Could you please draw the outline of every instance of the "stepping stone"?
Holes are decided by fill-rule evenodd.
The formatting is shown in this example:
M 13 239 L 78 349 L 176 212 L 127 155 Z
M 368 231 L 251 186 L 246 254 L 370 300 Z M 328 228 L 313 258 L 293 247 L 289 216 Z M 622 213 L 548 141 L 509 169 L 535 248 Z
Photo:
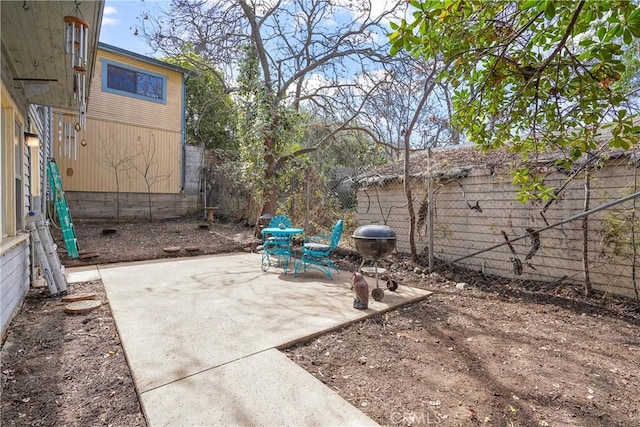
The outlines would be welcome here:
M 181 249 L 181 247 L 173 246 L 169 246 L 171 247 L 166 247 L 162 249 L 164 252 L 169 253 L 175 253 L 180 251 Z
M 95 292 L 89 292 L 85 293 L 78 293 L 62 297 L 62 301 L 65 302 L 73 302 L 87 300 L 95 300 L 96 294 Z
M 184 248 L 188 252 L 196 252 L 200 250 L 202 248 L 199 246 L 188 246 Z
M 81 301 L 77 301 L 66 305 L 63 311 L 68 314 L 83 314 L 92 311 L 101 306 L 101 301 L 97 300 L 85 300 Z
M 87 251 L 83 251 L 79 252 L 79 259 L 89 259 L 94 258 L 99 256 L 99 253 L 94 251 L 93 252 Z

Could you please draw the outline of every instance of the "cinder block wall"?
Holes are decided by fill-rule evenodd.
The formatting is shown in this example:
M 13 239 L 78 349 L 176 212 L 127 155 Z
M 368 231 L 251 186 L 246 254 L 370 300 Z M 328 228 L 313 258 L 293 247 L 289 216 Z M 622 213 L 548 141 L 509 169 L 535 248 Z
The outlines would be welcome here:
M 103 219 L 108 220 L 117 218 L 117 201 L 119 196 L 119 203 L 120 219 L 130 219 L 143 220 L 149 218 L 149 195 L 145 193 L 122 193 L 118 194 L 107 192 L 65 192 L 71 215 L 73 219 Z M 198 194 L 165 194 L 151 193 L 151 207 L 152 219 L 156 220 L 198 213 Z
M 535 240 L 529 236 L 512 244 L 523 267 L 521 276 L 514 273 L 514 254 L 506 245 L 463 260 L 459 264 L 475 270 L 503 277 L 549 281 L 562 280 L 584 284 L 583 254 L 586 250 L 591 283 L 595 289 L 635 298 L 633 271 L 633 244 L 640 248 L 640 200 L 627 202 L 589 216 L 587 223 L 587 244 L 584 246 L 583 221 L 579 219 L 540 233 L 540 248 L 534 251 Z M 434 253 L 436 258 L 443 261 L 451 261 L 504 242 L 503 230 L 510 239 L 527 234 L 527 229 L 540 229 L 585 211 L 585 182 L 582 176 L 570 183 L 553 203 L 543 212 L 543 204 L 517 202 L 509 171 L 477 167 L 468 169 L 465 177 L 433 183 L 434 239 Z M 359 189 L 357 224 L 384 223 L 395 229 L 398 236 L 397 247 L 398 252 L 410 252 L 409 239 L 409 216 L 406 197 L 402 181 L 392 179 Z M 608 161 L 605 167 L 591 172 L 589 209 L 591 209 L 638 191 L 639 170 L 625 158 Z M 420 206 L 426 214 L 427 177 L 411 181 L 415 211 L 418 218 L 416 245 L 420 254 L 428 247 L 427 218 L 419 215 Z M 568 177 L 558 172 L 551 172 L 545 181 L 547 185 L 560 188 Z M 637 250 L 636 269 L 640 266 L 640 250 Z M 634 236 L 631 225 L 634 215 L 636 223 Z

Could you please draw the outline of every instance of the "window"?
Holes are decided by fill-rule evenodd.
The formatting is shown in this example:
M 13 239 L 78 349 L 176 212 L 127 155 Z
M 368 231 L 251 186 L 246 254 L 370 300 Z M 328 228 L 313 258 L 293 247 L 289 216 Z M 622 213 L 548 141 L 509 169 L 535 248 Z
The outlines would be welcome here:
M 0 129 L 2 136 L 0 139 L 0 165 L 0 203 L 1 207 L 0 212 L 0 239 L 8 235 L 10 226 L 9 219 L 10 215 L 9 208 L 9 200 L 11 193 L 8 186 L 10 166 L 8 162 L 10 158 L 13 162 L 12 156 L 8 157 L 11 150 L 11 146 L 9 146 L 9 141 L 12 141 L 10 129 L 10 124 L 12 120 L 12 114 L 10 109 L 5 107 L 3 103 L 2 107 Z
M 161 75 L 111 62 L 103 59 L 103 72 L 102 87 L 103 91 L 164 103 L 166 100 L 166 76 Z
M 29 207 L 28 196 L 24 188 L 25 166 L 26 156 L 23 133 L 24 128 L 15 112 L 15 106 L 3 97 L 0 126 L 2 137 L 0 141 L 1 160 L 0 173 L 0 200 L 2 209 L 0 213 L 0 239 L 15 236 L 24 228 L 24 216 Z
M 22 223 L 24 215 L 23 170 L 23 164 L 24 160 L 23 155 L 23 146 L 22 129 L 19 123 L 15 121 L 14 128 L 14 155 L 15 165 L 14 169 L 15 191 L 15 217 L 16 229 L 18 230 L 22 228 Z

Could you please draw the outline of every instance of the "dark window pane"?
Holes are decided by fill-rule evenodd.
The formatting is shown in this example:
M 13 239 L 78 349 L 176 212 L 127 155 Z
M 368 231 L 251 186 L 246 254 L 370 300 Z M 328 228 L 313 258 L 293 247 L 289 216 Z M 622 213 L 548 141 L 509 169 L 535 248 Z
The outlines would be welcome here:
M 137 73 L 137 93 L 140 95 L 145 96 L 156 99 L 163 99 L 163 80 L 158 77 L 142 73 Z
M 162 100 L 164 97 L 164 80 L 160 77 L 155 76 L 141 72 L 131 70 L 108 64 L 107 73 L 107 87 L 111 89 L 127 92 L 149 98 Z
M 136 93 L 136 72 L 111 65 L 108 65 L 107 76 L 107 87 L 112 89 L 124 91 L 132 93 Z

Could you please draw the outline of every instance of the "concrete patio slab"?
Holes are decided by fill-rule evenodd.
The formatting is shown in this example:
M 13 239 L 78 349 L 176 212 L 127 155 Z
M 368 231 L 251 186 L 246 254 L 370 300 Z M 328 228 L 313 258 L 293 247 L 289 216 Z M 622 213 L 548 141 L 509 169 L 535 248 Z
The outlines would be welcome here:
M 356 310 L 352 308 L 354 293 L 350 289 L 351 273 L 343 272 L 331 281 L 318 272 L 305 272 L 296 277 L 273 267 L 267 272 L 260 271 L 260 254 L 232 254 L 224 255 L 119 265 L 100 266 L 98 270 L 103 281 L 124 349 L 150 425 L 175 425 L 175 419 L 182 425 L 228 425 L 232 424 L 251 425 L 346 425 L 352 420 L 360 425 L 361 412 L 344 402 L 355 413 L 344 412 L 345 419 L 326 418 L 334 404 L 334 393 L 285 357 L 274 356 L 277 349 L 409 302 L 424 299 L 430 292 L 400 285 L 396 292 L 386 291 L 382 302 L 370 301 L 368 310 Z M 258 408 L 252 413 L 251 392 L 246 391 L 254 382 L 245 372 L 266 369 L 262 376 L 256 376 L 256 394 L 266 400 L 259 387 L 274 387 L 270 394 L 287 396 L 292 386 L 306 377 L 305 385 L 298 390 L 323 390 L 318 397 L 327 407 L 313 414 L 293 401 L 264 400 L 270 411 Z M 368 281 L 372 289 L 375 285 L 375 278 Z M 220 396 L 226 392 L 234 398 Z M 326 421 L 320 424 L 315 417 Z
M 377 424 L 309 374 L 275 348 L 259 353 L 142 394 L 142 402 L 148 415 L 147 422 L 153 426 L 177 426 L 181 425 L 204 426 L 373 426 Z
M 86 282 L 89 281 L 98 280 L 101 278 L 100 273 L 97 266 L 93 265 L 94 266 L 89 266 L 77 267 L 70 269 L 65 269 L 65 274 L 68 283 Z

